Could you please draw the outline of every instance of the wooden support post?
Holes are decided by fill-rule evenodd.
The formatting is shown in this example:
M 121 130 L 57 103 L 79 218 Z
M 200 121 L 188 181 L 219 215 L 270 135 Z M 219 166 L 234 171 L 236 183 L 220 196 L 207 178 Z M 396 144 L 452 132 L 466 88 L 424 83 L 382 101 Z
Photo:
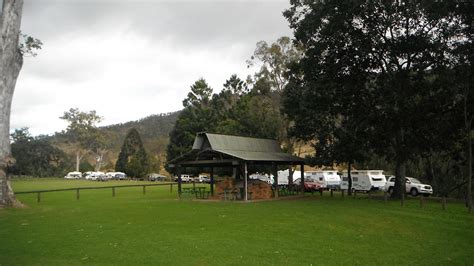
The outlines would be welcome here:
M 305 193 L 304 178 L 304 164 L 301 164 L 300 167 L 300 171 L 301 187 L 301 194 L 304 195 Z
M 112 196 L 115 197 L 115 187 L 112 187 Z
M 182 188 L 182 183 L 181 172 L 181 168 L 179 164 L 177 167 L 178 183 L 178 197 L 181 198 Z
M 385 190 L 384 192 L 384 203 L 386 204 L 388 200 L 388 194 Z
M 244 165 L 244 200 L 247 201 L 248 199 L 248 183 L 247 179 L 248 177 L 248 173 L 247 162 L 245 162 Z
M 80 198 L 80 189 L 78 189 L 80 188 L 76 189 L 76 199 L 79 200 Z
M 212 166 L 210 169 L 210 192 L 211 196 L 214 196 L 214 171 Z
M 37 202 L 39 203 L 41 200 L 41 192 L 38 192 L 37 195 Z
M 357 196 L 357 192 L 355 189 L 353 192 L 353 198 L 355 199 Z
M 278 174 L 277 165 L 274 163 L 272 163 L 272 170 L 274 178 L 274 184 L 273 184 L 275 188 L 275 193 L 274 197 L 277 198 L 278 198 L 279 194 L 278 176 Z
M 320 188 L 319 191 L 320 197 L 324 196 L 323 195 L 323 189 Z
M 333 196 L 333 189 L 330 189 L 330 195 L 332 199 Z
M 147 194 L 146 193 L 146 187 L 144 184 L 143 189 L 143 195 Z

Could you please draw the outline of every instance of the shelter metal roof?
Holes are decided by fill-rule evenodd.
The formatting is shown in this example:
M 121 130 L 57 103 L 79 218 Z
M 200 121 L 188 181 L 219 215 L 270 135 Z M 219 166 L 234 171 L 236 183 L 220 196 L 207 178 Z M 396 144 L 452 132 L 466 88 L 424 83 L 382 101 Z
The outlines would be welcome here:
M 178 164 L 182 163 L 187 164 L 199 163 L 199 161 L 206 161 L 210 164 L 227 162 L 233 160 L 239 161 L 258 162 L 293 163 L 302 163 L 303 159 L 284 152 L 281 150 L 280 146 L 276 140 L 255 138 L 238 136 L 225 135 L 206 133 L 198 133 L 194 142 L 192 151 L 169 162 Z

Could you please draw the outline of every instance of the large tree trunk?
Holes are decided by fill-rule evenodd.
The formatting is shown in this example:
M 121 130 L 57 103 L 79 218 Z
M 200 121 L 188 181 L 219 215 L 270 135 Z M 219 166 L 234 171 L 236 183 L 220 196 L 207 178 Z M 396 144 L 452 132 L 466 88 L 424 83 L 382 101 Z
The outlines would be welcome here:
M 466 125 L 468 132 L 468 165 L 467 192 L 467 202 L 468 212 L 472 214 L 472 159 L 473 161 L 472 154 L 472 132 L 471 134 L 472 128 L 472 121 L 469 121 Z
M 395 173 L 395 181 L 394 188 L 393 192 L 391 196 L 393 198 L 397 198 L 401 200 L 401 204 L 403 207 L 404 203 L 406 190 L 406 178 L 405 180 L 406 174 L 406 161 L 404 160 L 397 159 Z
M 9 135 L 10 127 L 10 118 L 11 104 L 17 79 L 23 63 L 22 55 L 19 49 L 19 39 L 23 0 L 3 0 L 3 4 L 0 19 L 0 87 L 0 205 L 12 206 L 17 203 L 15 199 L 13 191 L 10 184 L 10 181 L 6 174 L 6 168 L 12 161 Z
M 404 203 L 406 190 L 406 171 L 407 157 L 405 149 L 403 148 L 405 144 L 404 135 L 406 134 L 402 128 L 398 132 L 396 137 L 395 146 L 396 151 L 395 158 L 396 162 L 395 177 L 395 182 L 393 192 L 391 196 L 393 198 L 397 198 L 401 200 L 401 204 L 403 207 Z

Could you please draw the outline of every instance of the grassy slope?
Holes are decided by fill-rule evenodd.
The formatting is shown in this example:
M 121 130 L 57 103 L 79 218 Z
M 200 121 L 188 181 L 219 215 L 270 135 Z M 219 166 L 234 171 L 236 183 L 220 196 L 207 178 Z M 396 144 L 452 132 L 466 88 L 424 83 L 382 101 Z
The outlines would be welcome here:
M 118 188 L 116 197 L 112 198 L 109 190 L 93 190 L 81 192 L 81 199 L 76 201 L 74 192 L 60 192 L 44 194 L 40 205 L 35 202 L 35 195 L 19 195 L 20 199 L 28 204 L 30 208 L 0 210 L 0 265 L 41 263 L 46 265 L 81 264 L 137 264 L 248 265 L 371 264 L 411 264 L 472 265 L 474 261 L 474 216 L 466 214 L 464 207 L 459 204 L 449 204 L 447 211 L 441 211 L 439 203 L 427 202 L 424 209 L 420 209 L 417 201 L 408 201 L 407 207 L 401 208 L 397 202 L 384 203 L 376 200 L 310 196 L 306 199 L 242 204 L 231 202 L 198 202 L 187 200 L 176 200 L 176 195 L 169 192 L 169 187 L 149 187 L 144 197 L 140 188 Z M 24 181 L 13 183 L 17 190 L 37 189 L 42 186 L 55 187 L 72 186 L 71 182 L 49 181 Z M 88 185 L 105 183 L 87 182 Z

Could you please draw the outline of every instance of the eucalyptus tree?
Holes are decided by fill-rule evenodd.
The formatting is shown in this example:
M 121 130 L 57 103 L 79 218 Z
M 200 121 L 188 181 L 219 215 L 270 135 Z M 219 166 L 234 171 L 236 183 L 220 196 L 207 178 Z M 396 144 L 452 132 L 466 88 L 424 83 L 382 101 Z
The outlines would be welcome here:
M 72 146 L 75 151 L 76 165 L 76 171 L 79 171 L 80 162 L 84 156 L 94 149 L 100 150 L 102 146 L 101 137 L 96 126 L 96 124 L 102 121 L 102 117 L 97 114 L 94 110 L 87 112 L 81 111 L 77 108 L 72 108 L 66 112 L 59 118 L 68 122 L 67 129 L 62 133 L 67 139 L 68 143 Z
M 13 191 L 5 171 L 7 166 L 12 163 L 9 134 L 10 128 L 10 119 L 11 105 L 15 87 L 18 76 L 23 64 L 23 56 L 29 54 L 34 56 L 34 50 L 41 48 L 42 43 L 37 39 L 21 34 L 20 29 L 23 5 L 23 0 L 3 0 L 0 11 L 0 106 L 0 205 L 14 205 L 16 202 Z M 25 38 L 20 44 L 20 37 Z
M 271 94 L 261 90 L 261 95 L 270 95 L 274 106 L 282 106 L 281 94 L 282 94 L 284 87 L 289 83 L 288 74 L 289 67 L 299 62 L 303 51 L 301 45 L 293 43 L 290 38 L 286 36 L 282 36 L 272 43 L 268 43 L 264 41 L 257 42 L 256 47 L 252 56 L 247 62 L 248 66 L 258 66 L 259 68 L 254 75 L 253 85 L 257 87 L 254 91 L 264 88 L 268 85 L 270 85 Z M 279 129 L 277 135 L 282 142 L 286 151 L 290 153 L 295 153 L 297 144 L 301 146 L 303 143 L 294 138 L 289 135 L 289 131 L 293 124 L 291 120 L 282 111 L 278 115 L 283 123 L 278 125 Z
M 423 152 L 430 148 L 430 136 L 438 130 L 432 122 L 445 114 L 455 104 L 449 87 L 444 86 L 440 80 L 443 74 L 443 70 L 453 65 L 453 43 L 461 42 L 466 38 L 459 34 L 461 26 L 455 13 L 432 12 L 438 8 L 443 8 L 443 2 L 423 1 L 346 1 L 341 0 L 317 1 L 292 0 L 290 8 L 284 13 L 294 31 L 295 42 L 305 47 L 305 53 L 299 64 L 302 75 L 299 89 L 309 96 L 313 90 L 318 90 L 315 97 L 302 97 L 301 101 L 313 101 L 315 105 L 330 100 L 332 108 L 328 109 L 330 120 L 339 119 L 340 115 L 349 114 L 354 119 L 358 120 L 370 136 L 370 147 L 375 151 L 388 157 L 396 162 L 396 180 L 394 196 L 403 198 L 405 187 L 404 179 L 407 160 Z M 307 109 L 300 109 L 300 116 L 307 115 Z M 350 95 L 360 95 L 361 99 L 356 99 Z

